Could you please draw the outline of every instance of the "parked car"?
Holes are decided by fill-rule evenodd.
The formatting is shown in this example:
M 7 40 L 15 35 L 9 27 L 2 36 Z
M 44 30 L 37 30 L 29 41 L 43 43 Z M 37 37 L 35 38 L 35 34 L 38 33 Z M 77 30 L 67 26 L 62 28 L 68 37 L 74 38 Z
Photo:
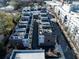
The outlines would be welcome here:
M 22 14 L 23 14 L 30 11 L 31 8 L 29 7 L 24 7 L 22 10 Z

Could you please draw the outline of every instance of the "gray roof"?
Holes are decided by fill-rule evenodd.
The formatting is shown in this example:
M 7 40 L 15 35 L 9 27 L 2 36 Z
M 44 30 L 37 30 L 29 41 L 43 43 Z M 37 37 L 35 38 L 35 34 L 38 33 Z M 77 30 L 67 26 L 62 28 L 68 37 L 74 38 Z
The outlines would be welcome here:
M 45 59 L 45 57 L 44 50 L 13 50 L 12 55 L 11 53 L 10 59 Z

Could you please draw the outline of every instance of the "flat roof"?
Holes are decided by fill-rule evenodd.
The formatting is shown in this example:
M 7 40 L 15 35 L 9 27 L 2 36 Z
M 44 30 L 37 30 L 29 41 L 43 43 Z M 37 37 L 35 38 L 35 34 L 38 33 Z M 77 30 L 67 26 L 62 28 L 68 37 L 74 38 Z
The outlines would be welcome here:
M 13 50 L 12 55 L 11 54 L 10 59 L 45 59 L 45 57 L 44 50 Z

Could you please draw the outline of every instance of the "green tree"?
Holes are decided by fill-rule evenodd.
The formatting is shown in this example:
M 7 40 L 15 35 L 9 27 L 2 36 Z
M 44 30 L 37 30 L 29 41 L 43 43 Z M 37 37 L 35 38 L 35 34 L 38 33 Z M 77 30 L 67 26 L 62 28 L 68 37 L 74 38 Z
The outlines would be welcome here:
M 21 16 L 21 14 L 17 12 L 14 16 L 14 20 L 17 24 L 19 20 L 20 20 Z
M 14 15 L 11 13 L 0 12 L 0 33 L 3 34 L 8 35 L 13 28 L 14 28 L 15 24 L 13 21 L 14 20 L 17 24 L 20 18 L 20 13 L 16 12 L 18 13 L 14 13 L 16 14 Z
M 2 34 L 4 32 L 5 28 L 5 18 L 4 20 L 5 13 L 4 12 L 0 12 L 0 34 Z
M 9 33 L 12 29 L 14 26 L 13 20 L 13 16 L 11 15 L 7 15 L 3 18 L 5 18 L 5 29 L 4 33 L 6 34 L 10 34 Z
M 0 20 L 0 34 L 2 34 L 4 32 L 5 28 L 5 21 L 1 19 Z

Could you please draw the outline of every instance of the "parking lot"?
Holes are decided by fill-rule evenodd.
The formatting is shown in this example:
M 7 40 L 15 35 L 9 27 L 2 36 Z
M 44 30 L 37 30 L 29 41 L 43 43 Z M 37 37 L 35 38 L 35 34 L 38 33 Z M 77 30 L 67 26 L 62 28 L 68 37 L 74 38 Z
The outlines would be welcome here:
M 37 13 L 36 14 L 32 13 L 33 11 L 27 11 L 29 10 L 25 11 L 26 9 L 23 11 L 21 12 L 23 13 L 21 19 L 20 19 L 18 24 L 16 26 L 14 30 L 14 32 L 11 36 L 9 40 L 10 40 L 10 43 L 13 43 L 11 44 L 16 45 L 17 50 L 18 49 L 25 49 L 30 47 L 32 50 L 40 49 L 44 49 L 45 51 L 46 59 L 76 59 L 74 53 L 74 52 L 67 41 L 66 37 L 65 36 L 59 26 L 58 23 L 57 23 L 53 21 L 51 21 L 51 19 L 54 20 L 56 19 L 51 17 L 55 17 L 53 15 L 49 14 L 49 13 L 46 8 L 41 8 L 41 10 Z M 52 51 L 55 53 L 54 56 L 52 55 L 50 55 L 54 57 L 49 58 L 50 53 L 49 55 L 48 52 L 51 52 L 53 54 Z M 35 11 L 34 9 L 34 13 Z M 55 52 L 54 51 L 55 49 Z
M 60 48 L 57 48 L 59 51 L 61 51 L 62 54 L 64 55 L 62 55 L 62 58 L 48 58 L 48 59 L 76 59 L 74 52 L 68 42 L 67 39 L 63 33 L 61 29 L 59 26 L 58 23 L 55 22 L 52 22 L 50 21 L 50 25 L 52 29 L 52 35 L 56 35 L 57 37 L 56 41 L 57 41 L 58 46 L 55 46 Z M 38 40 L 37 40 L 38 38 L 36 40 L 33 40 L 33 43 L 35 48 L 38 49 L 38 46 L 37 46 L 38 45 Z M 36 38 L 38 34 L 35 34 L 35 33 L 39 32 L 37 30 L 38 30 L 38 26 L 36 26 L 37 27 L 37 29 L 34 29 L 34 33 L 35 35 L 32 36 Z M 37 32 L 35 32 L 36 30 Z M 35 26 L 34 26 L 35 27 Z M 36 43 L 35 43 L 36 42 Z M 37 47 L 37 48 L 36 48 Z M 51 48 L 52 48 L 52 47 Z

